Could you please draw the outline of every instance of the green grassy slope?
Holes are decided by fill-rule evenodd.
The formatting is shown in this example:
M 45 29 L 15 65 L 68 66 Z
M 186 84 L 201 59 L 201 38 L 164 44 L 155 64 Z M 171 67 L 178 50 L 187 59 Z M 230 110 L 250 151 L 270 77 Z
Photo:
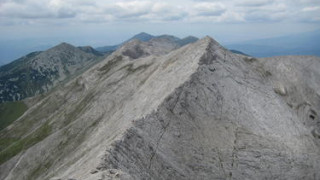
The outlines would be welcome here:
M 9 125 L 18 118 L 27 110 L 27 106 L 21 101 L 17 101 L 15 102 L 9 102 L 0 104 L 0 131 Z

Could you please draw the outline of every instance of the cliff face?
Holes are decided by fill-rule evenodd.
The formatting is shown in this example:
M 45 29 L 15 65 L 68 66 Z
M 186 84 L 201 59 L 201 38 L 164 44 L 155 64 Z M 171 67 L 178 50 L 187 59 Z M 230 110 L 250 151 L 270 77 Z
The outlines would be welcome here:
M 283 57 L 267 59 L 257 59 L 231 53 L 209 37 L 208 37 L 168 53 L 168 49 L 154 42 L 150 47 L 137 41 L 130 42 L 71 82 L 47 95 L 10 126 L 0 132 L 1 140 L 12 138 L 0 147 L 1 172 L 0 179 L 136 179 L 315 179 L 320 179 L 319 120 L 317 114 L 320 110 L 319 81 L 320 58 L 311 57 Z

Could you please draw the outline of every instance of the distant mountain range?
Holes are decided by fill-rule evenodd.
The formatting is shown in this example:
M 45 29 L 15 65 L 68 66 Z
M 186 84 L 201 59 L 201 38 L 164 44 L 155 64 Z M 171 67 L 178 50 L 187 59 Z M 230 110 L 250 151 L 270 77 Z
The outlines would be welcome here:
M 267 57 L 281 55 L 313 55 L 320 56 L 320 30 L 317 31 L 309 32 L 286 36 L 255 40 L 250 41 L 246 41 L 235 43 L 224 44 L 225 47 L 229 49 L 234 50 L 233 52 L 237 53 L 237 52 L 257 57 Z M 8 63 L 12 59 L 18 58 L 20 54 L 21 55 L 26 54 L 33 51 L 42 51 L 54 46 L 49 43 L 45 43 L 41 42 L 42 45 L 34 45 L 40 43 L 31 39 L 29 39 L 22 42 L 20 41 L 6 41 L 0 42 L 0 66 Z M 115 45 L 108 45 L 100 47 L 95 48 L 96 51 L 100 53 L 109 54 L 117 49 L 122 45 L 127 42 L 133 39 L 137 39 L 144 42 L 151 40 L 152 38 L 161 37 L 148 34 L 149 33 L 142 32 L 123 42 Z M 184 44 L 189 42 L 193 42 L 198 38 L 191 36 L 182 39 L 175 37 L 174 38 L 178 44 Z
M 311 32 L 292 35 L 273 38 L 264 39 L 249 41 L 233 44 L 227 44 L 226 47 L 230 49 L 235 49 L 246 53 L 252 56 L 259 57 L 284 56 L 282 55 L 311 55 L 320 56 L 320 30 Z
M 157 36 L 151 35 L 147 33 L 143 32 L 140 33 L 125 41 L 119 44 L 115 45 L 105 46 L 101 47 L 97 47 L 96 50 L 102 53 L 109 53 L 114 51 L 120 47 L 122 45 L 134 39 L 141 40 L 139 41 L 146 42 L 152 39 L 167 39 L 175 43 L 180 47 L 190 43 L 194 42 L 198 40 L 198 38 L 193 36 L 189 36 L 182 39 L 179 38 L 174 36 L 168 35 L 163 35 Z
M 311 55 L 320 56 L 320 29 L 319 31 L 315 31 L 286 36 L 248 41 L 239 42 L 239 43 L 228 44 L 224 45 L 234 53 L 245 55 L 248 55 L 256 57 L 266 57 L 286 55 Z M 198 38 L 191 36 L 181 39 L 177 37 L 168 35 L 154 36 L 143 32 L 134 36 L 128 40 L 116 45 L 105 46 L 101 47 L 97 47 L 96 50 L 102 53 L 109 53 L 114 51 L 120 47 L 123 44 L 133 39 L 137 39 L 144 42 L 148 41 L 153 38 L 160 38 L 167 37 L 181 46 L 182 46 L 191 42 L 195 42 Z

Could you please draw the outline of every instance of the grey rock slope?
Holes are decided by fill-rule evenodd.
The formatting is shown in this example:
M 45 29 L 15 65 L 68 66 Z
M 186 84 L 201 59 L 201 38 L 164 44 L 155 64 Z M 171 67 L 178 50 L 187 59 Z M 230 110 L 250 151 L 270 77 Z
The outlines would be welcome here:
M 191 36 L 186 37 L 182 39 L 179 38 L 174 36 L 169 35 L 165 35 L 155 36 L 143 32 L 134 36 L 128 40 L 124 41 L 124 42 L 117 45 L 107 46 L 101 47 L 97 47 L 96 50 L 102 53 L 108 53 L 106 54 L 113 52 L 123 45 L 133 40 L 138 40 L 143 42 L 154 41 L 154 42 L 157 41 L 162 42 L 160 41 L 165 41 L 168 43 L 177 47 L 181 47 L 190 43 L 196 42 L 198 39 L 198 38 Z
M 0 132 L 1 145 L 0 154 L 0 179 L 85 179 L 89 180 L 106 179 L 320 179 L 319 114 L 320 110 L 319 78 L 320 59 L 315 57 L 282 57 L 267 59 L 257 59 L 232 53 L 221 46 L 209 36 L 194 43 L 172 51 L 159 45 L 148 46 L 138 41 L 132 41 L 122 47 L 107 58 L 61 88 L 50 93 L 31 108 L 19 119 L 10 126 Z M 126 53 L 131 49 L 133 53 Z
M 60 82 L 64 81 L 74 75 L 78 74 L 98 62 L 100 54 L 91 47 L 81 47 L 77 48 L 67 43 L 63 43 L 45 51 L 31 53 L 7 65 L 0 67 L 0 102 L 11 101 L 15 101 L 46 92 L 57 85 Z

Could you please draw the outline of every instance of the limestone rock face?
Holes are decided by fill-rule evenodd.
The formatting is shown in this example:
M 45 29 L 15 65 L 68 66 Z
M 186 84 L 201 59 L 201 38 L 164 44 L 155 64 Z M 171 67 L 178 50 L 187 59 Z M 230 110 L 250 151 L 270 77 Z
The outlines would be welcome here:
M 298 56 L 257 59 L 231 53 L 208 36 L 196 42 L 177 49 L 155 44 L 149 45 L 144 42 L 132 41 L 122 47 L 107 58 L 64 86 L 47 95 L 10 126 L 0 132 L 0 140 L 7 138 L 15 138 L 4 147 L 0 146 L 0 160 L 9 148 L 21 144 L 25 145 L 14 154 L 7 153 L 7 159 L 1 161 L 0 170 L 0 179 L 10 180 L 17 179 L 75 179 L 79 180 L 120 179 L 320 179 L 320 135 L 318 114 L 320 110 L 319 81 L 320 58 Z

